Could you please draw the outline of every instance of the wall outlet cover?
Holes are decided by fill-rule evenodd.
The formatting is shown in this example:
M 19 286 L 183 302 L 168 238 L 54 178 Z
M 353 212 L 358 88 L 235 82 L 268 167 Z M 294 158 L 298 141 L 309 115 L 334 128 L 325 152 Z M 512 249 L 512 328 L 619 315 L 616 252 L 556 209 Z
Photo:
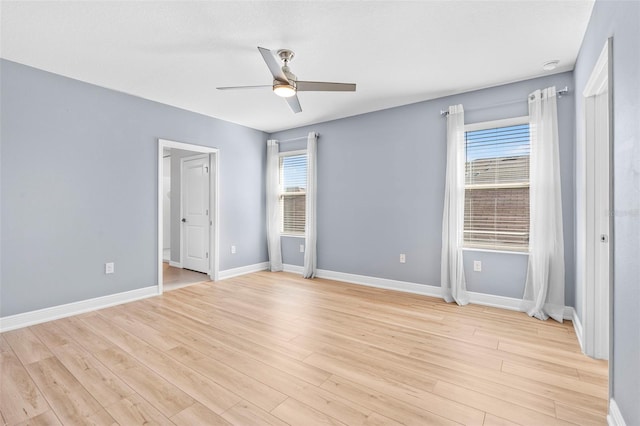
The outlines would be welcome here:
M 481 272 L 482 270 L 482 262 L 478 260 L 475 260 L 473 264 L 474 271 L 477 272 Z
M 107 262 L 109 263 L 105 263 L 105 274 L 113 274 L 115 271 L 115 266 L 113 262 Z
M 401 255 L 400 253 L 400 263 L 406 263 L 406 256 L 403 252 Z

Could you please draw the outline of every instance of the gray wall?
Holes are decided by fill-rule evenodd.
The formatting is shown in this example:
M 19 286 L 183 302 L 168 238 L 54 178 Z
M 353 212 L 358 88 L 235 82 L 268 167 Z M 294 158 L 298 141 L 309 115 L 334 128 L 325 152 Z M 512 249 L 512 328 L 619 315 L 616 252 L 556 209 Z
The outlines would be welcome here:
M 157 281 L 157 137 L 220 148 L 220 270 L 266 261 L 263 178 L 266 133 L 135 97 L 2 60 L 0 64 L 2 121 L 1 132 L 1 253 L 0 317 L 155 285 Z M 102 270 L 106 261 L 115 261 L 115 274 L 106 276 Z M 238 245 L 238 254 L 230 255 L 230 244 Z
M 380 111 L 272 134 L 272 138 L 281 140 L 306 135 L 308 131 L 319 131 L 318 148 L 318 267 L 322 269 L 438 286 L 440 282 L 441 235 L 446 156 L 446 120 L 440 116 L 440 109 L 461 102 L 465 108 L 465 123 L 472 123 L 528 115 L 527 95 L 534 90 L 554 85 L 559 89 L 568 86 L 573 89 L 573 73 L 564 73 Z M 527 255 L 466 251 L 465 260 L 468 289 L 472 291 L 511 297 L 522 297 L 527 261 Z M 574 277 L 573 262 L 574 218 L 573 187 L 574 165 L 574 106 L 571 94 L 558 101 L 565 248 L 566 274 L 566 304 L 574 304 Z M 303 258 L 298 249 L 300 239 L 283 237 L 283 261 L 288 264 L 301 265 Z M 472 260 L 483 260 L 483 272 L 473 272 Z M 399 264 L 399 253 L 406 253 L 406 264 Z
M 576 88 L 579 94 L 583 91 L 592 69 L 608 37 L 613 36 L 613 135 L 613 194 L 614 200 L 613 225 L 614 229 L 613 238 L 613 355 L 611 359 L 613 369 L 611 394 L 616 401 L 627 425 L 640 425 L 640 327 L 640 260 L 640 87 L 640 1 L 596 1 L 574 72 Z M 576 128 L 582 138 L 584 103 L 579 97 L 576 101 Z M 581 307 L 583 298 L 583 282 L 578 282 L 577 307 Z

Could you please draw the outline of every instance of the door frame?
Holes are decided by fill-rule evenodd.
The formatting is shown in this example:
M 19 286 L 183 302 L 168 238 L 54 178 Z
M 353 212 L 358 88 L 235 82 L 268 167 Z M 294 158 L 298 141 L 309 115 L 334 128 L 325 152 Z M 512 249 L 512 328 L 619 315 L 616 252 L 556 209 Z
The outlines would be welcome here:
M 180 158 L 180 182 L 181 186 L 180 193 L 180 217 L 185 219 L 184 208 L 185 192 L 184 165 L 185 161 L 193 160 L 203 158 L 208 158 L 209 172 L 210 181 L 209 184 L 210 189 L 212 184 L 211 178 L 212 174 L 211 160 L 208 154 L 199 153 L 191 156 Z M 183 224 L 181 221 L 180 230 L 180 263 L 184 269 L 185 265 L 184 257 L 185 250 L 185 239 L 186 235 Z M 212 202 L 209 202 L 209 220 L 211 226 L 211 213 L 212 211 L 211 206 Z M 211 256 L 209 256 L 209 270 L 208 275 L 211 271 L 212 267 Z M 209 190 L 209 200 L 211 200 L 212 193 Z M 210 240 L 212 236 L 210 232 L 209 238 Z M 208 253 L 212 253 L 210 249 Z
M 195 152 L 193 154 L 203 153 L 209 155 L 210 177 L 210 204 L 209 208 L 210 212 L 210 264 L 209 277 L 214 281 L 219 280 L 219 173 L 220 153 L 218 148 L 208 147 L 159 138 L 158 140 L 157 155 L 158 168 L 157 181 L 158 185 L 157 204 L 157 218 L 158 222 L 157 235 L 157 280 L 158 294 L 163 294 L 163 252 L 162 248 L 163 236 L 163 205 L 162 201 L 163 191 L 163 152 L 165 148 L 173 148 Z
M 597 264 L 600 258 L 596 246 L 601 244 L 597 224 L 596 212 L 605 208 L 610 215 L 613 204 L 613 166 L 612 162 L 613 126 L 613 107 L 612 38 L 609 37 L 593 69 L 582 94 L 584 99 L 585 165 L 585 240 L 584 289 L 583 310 L 584 314 L 583 347 L 584 354 L 596 358 L 602 358 L 606 356 L 612 361 L 613 339 L 613 223 L 610 219 L 608 234 L 609 278 L 605 289 L 601 281 L 596 280 Z M 601 206 L 596 198 L 595 172 L 598 165 L 596 151 L 597 136 L 593 124 L 598 118 L 595 111 L 596 96 L 607 90 L 608 113 L 609 193 L 608 206 Z M 603 305 L 602 295 L 608 294 L 608 306 Z M 608 318 L 603 317 L 608 309 Z M 611 367 L 609 374 L 611 380 Z

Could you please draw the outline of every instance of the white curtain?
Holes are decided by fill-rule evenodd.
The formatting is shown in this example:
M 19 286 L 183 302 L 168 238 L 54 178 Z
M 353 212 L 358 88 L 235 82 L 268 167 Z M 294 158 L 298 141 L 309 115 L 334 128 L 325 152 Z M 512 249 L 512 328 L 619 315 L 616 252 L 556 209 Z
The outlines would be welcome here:
M 278 142 L 270 139 L 267 144 L 266 185 L 266 202 L 267 224 L 267 232 L 268 252 L 270 264 L 270 269 L 272 272 L 283 271 L 280 234 L 280 215 L 279 200 L 280 196 L 279 181 L 279 153 Z
M 465 190 L 464 111 L 462 105 L 449 106 L 447 121 L 447 159 L 446 168 L 445 199 L 443 215 L 441 271 L 441 286 L 443 293 L 443 298 L 448 302 L 454 301 L 460 305 L 469 304 L 469 299 L 467 293 L 464 273 L 462 248 L 463 243 L 464 210 Z
M 554 86 L 543 90 L 537 90 L 529 96 L 530 135 L 531 143 L 530 166 L 530 229 L 528 269 L 522 308 L 531 316 L 545 321 L 549 316 L 559 322 L 563 321 L 564 301 L 564 252 L 558 139 L 556 93 Z
M 317 134 L 314 132 L 309 132 L 307 140 L 307 182 L 306 197 L 305 220 L 305 240 L 304 269 L 303 274 L 304 278 L 313 278 L 316 276 L 317 264 L 317 255 L 316 246 L 317 236 L 316 213 L 317 183 Z

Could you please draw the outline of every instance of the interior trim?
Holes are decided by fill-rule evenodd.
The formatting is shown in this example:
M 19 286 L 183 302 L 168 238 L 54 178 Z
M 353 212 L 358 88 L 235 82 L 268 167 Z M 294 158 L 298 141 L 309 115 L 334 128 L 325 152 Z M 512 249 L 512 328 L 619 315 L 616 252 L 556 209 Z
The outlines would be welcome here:
M 89 299 L 56 306 L 22 313 L 0 318 L 0 332 L 4 332 L 58 319 L 93 311 L 158 295 L 158 289 L 157 285 L 151 286 L 124 292 Z

